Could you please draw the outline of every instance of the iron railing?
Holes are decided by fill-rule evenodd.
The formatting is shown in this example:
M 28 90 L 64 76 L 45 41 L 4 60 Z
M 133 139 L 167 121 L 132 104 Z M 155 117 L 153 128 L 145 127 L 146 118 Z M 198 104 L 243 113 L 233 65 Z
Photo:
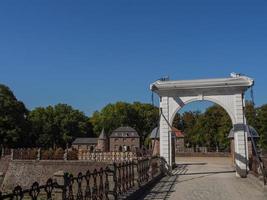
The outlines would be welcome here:
M 57 184 L 57 182 L 53 180 L 51 179 L 52 178 L 48 179 L 45 185 L 39 185 L 39 183 L 38 182 L 34 182 L 30 188 L 31 189 L 27 189 L 23 190 L 21 186 L 16 186 L 11 193 L 6 194 L 2 194 L 2 192 L 0 192 L 0 200 L 8 199 L 13 200 L 13 199 L 17 200 L 28 199 L 37 200 L 38 197 L 41 197 L 43 199 L 52 199 L 53 191 L 57 188 L 62 188 L 61 186 Z
M 251 137 L 251 141 L 253 149 L 253 151 L 255 155 L 255 158 L 257 159 L 255 159 L 258 164 L 260 170 L 263 178 L 263 182 L 265 186 L 267 183 L 267 170 L 265 164 L 262 159 L 259 153 L 255 142 L 253 137 Z M 250 130 L 251 129 L 247 128 L 247 131 L 250 132 Z M 250 135 L 252 136 L 251 132 Z
M 0 192 L 0 200 L 13 199 L 17 200 L 32 199 L 30 200 L 45 199 L 50 200 L 54 199 L 73 200 L 96 200 L 117 199 L 128 196 L 134 191 L 138 190 L 138 189 L 162 175 L 161 162 L 159 157 L 151 157 L 153 158 L 148 158 L 118 163 L 114 163 L 104 168 L 96 169 L 92 172 L 88 170 L 85 174 L 80 172 L 76 177 L 69 173 L 64 173 L 60 179 L 49 179 L 43 186 L 36 182 L 32 185 L 30 189 L 23 190 L 21 186 L 16 186 L 12 192 L 4 194 Z

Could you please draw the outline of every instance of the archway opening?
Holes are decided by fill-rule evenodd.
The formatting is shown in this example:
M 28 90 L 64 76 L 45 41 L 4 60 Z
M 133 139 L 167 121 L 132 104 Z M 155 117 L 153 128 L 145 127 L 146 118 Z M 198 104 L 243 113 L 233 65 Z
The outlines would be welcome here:
M 186 166 L 189 163 L 194 163 L 196 166 L 196 171 L 198 171 L 197 165 L 201 165 L 204 172 L 211 170 L 218 172 L 233 172 L 234 161 L 233 152 L 234 139 L 228 137 L 232 126 L 232 121 L 230 116 L 226 110 L 222 106 L 210 101 L 203 100 L 201 101 L 194 101 L 186 104 L 176 112 L 172 122 L 173 129 L 172 132 L 172 147 L 173 157 L 176 161 L 176 164 L 194 172 L 194 168 Z M 206 166 L 202 166 L 204 163 Z
M 231 141 L 228 137 L 230 131 L 232 127 L 232 122 L 230 117 L 226 110 L 221 106 L 213 102 L 204 100 L 205 101 L 198 101 L 190 102 L 180 109 L 178 111 L 175 115 L 172 122 L 172 126 L 176 129 L 176 152 L 200 152 L 204 153 L 211 152 L 230 152 Z

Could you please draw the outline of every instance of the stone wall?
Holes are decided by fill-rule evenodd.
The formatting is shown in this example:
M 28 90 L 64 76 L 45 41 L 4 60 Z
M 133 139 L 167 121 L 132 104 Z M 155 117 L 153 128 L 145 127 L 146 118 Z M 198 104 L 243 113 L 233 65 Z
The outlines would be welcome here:
M 141 158 L 141 156 L 137 156 L 137 153 L 131 152 L 101 152 L 91 153 L 90 151 L 86 150 L 79 150 L 78 153 L 78 160 L 84 160 L 100 162 L 115 162 L 126 161 L 130 161 L 139 158 Z M 144 157 L 143 155 L 142 157 Z
M 8 169 L 9 163 L 11 160 L 10 161 L 10 156 L 5 156 L 1 158 L 0 161 L 0 187 L 1 185 L 3 180 L 6 173 Z
M 129 147 L 130 152 L 131 151 L 135 151 L 137 149 L 135 148 L 140 148 L 140 138 L 135 138 L 127 137 L 123 138 L 115 137 L 114 138 L 110 138 L 110 151 L 120 151 L 120 147 L 122 151 L 123 149 L 124 151 L 123 146 Z
M 37 181 L 38 183 L 43 184 L 48 180 L 46 179 L 53 177 L 54 173 L 61 171 L 68 172 L 74 174 L 75 176 L 80 172 L 84 173 L 88 170 L 93 171 L 91 170 L 102 168 L 100 167 L 105 167 L 110 163 L 104 162 L 100 162 L 78 161 L 33 161 L 35 160 L 30 161 L 14 160 L 9 163 L 2 185 L 2 191 L 9 191 L 13 189 L 16 185 L 20 185 L 24 188 L 27 188 L 31 186 L 33 182 Z

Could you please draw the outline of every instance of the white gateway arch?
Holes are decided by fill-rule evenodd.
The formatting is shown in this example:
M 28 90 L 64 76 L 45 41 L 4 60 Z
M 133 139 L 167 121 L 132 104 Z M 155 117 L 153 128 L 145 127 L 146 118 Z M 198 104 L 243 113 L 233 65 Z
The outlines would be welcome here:
M 196 101 L 207 100 L 215 103 L 223 107 L 230 116 L 235 131 L 234 135 L 235 151 L 235 162 L 237 174 L 242 177 L 246 177 L 247 173 L 248 163 L 247 134 L 245 129 L 246 121 L 244 114 L 244 109 L 245 103 L 244 98 L 244 94 L 247 89 L 253 85 L 254 81 L 248 77 L 235 74 L 231 74 L 231 77 L 227 78 L 210 79 L 190 80 L 164 81 L 160 80 L 155 82 L 150 85 L 151 90 L 159 95 L 160 99 L 160 106 L 162 113 L 160 121 L 160 155 L 165 158 L 169 165 L 172 165 L 175 161 L 172 154 L 171 147 L 171 130 L 169 124 L 172 124 L 175 114 L 188 103 Z

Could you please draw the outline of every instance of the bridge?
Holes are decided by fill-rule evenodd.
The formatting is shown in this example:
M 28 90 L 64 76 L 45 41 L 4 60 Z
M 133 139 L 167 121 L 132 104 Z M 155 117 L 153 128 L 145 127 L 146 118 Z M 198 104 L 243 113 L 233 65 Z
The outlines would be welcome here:
M 162 80 L 157 81 L 151 84 L 150 89 L 159 95 L 160 99 L 160 109 L 161 113 L 160 126 L 160 155 L 165 158 L 171 167 L 175 162 L 173 153 L 171 150 L 171 125 L 176 113 L 187 104 L 191 102 L 207 100 L 217 104 L 224 108 L 231 118 L 234 129 L 235 160 L 237 175 L 241 177 L 246 177 L 248 170 L 248 153 L 247 138 L 246 121 L 244 111 L 245 102 L 244 99 L 244 94 L 249 87 L 253 86 L 254 82 L 251 78 L 232 73 L 230 78 L 207 79 L 193 80 L 180 80 L 176 81 Z

